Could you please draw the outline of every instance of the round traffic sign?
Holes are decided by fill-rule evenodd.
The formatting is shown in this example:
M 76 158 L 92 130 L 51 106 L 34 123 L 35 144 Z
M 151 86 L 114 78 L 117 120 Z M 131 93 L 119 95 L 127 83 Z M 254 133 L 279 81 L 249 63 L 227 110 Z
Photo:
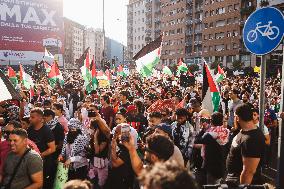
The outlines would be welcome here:
M 257 10 L 250 15 L 246 21 L 243 31 L 243 40 L 245 45 L 248 50 L 254 54 L 258 55 L 262 55 L 267 54 L 274 50 L 280 44 L 284 34 L 284 17 L 281 11 L 276 8 L 272 7 L 266 7 Z

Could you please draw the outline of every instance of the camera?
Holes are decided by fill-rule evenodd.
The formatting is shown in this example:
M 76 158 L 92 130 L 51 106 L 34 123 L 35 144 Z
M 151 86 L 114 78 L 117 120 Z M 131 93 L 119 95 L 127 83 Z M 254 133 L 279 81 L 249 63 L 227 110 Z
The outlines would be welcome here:
M 88 117 L 96 117 L 97 115 L 98 114 L 94 111 L 90 110 L 88 110 Z

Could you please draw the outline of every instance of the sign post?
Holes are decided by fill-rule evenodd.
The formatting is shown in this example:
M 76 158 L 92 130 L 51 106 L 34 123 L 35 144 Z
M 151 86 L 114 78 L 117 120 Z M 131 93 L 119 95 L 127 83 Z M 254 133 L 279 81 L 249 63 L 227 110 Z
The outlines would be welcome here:
M 264 126 L 265 92 L 266 63 L 266 59 L 265 55 L 271 52 L 278 47 L 282 40 L 284 33 L 284 17 L 281 11 L 276 8 L 272 7 L 266 7 L 257 10 L 250 15 L 247 20 L 244 27 L 243 32 L 243 38 L 244 44 L 249 51 L 254 54 L 262 56 L 261 61 L 261 68 L 260 91 L 260 99 L 259 103 L 260 113 L 260 122 L 259 124 L 262 130 Z M 283 152 L 282 137 L 284 137 L 281 133 L 281 126 L 279 129 L 279 144 L 278 149 L 279 154 L 278 158 L 277 185 L 277 189 L 281 189 L 284 188 L 283 176 L 284 172 L 284 168 L 280 160 L 280 153 L 282 153 L 282 159 L 283 157 Z M 284 82 L 282 78 L 282 104 L 284 96 L 283 91 Z M 281 179 L 281 175 L 282 177 L 282 182 Z M 282 68 L 283 71 L 283 65 Z

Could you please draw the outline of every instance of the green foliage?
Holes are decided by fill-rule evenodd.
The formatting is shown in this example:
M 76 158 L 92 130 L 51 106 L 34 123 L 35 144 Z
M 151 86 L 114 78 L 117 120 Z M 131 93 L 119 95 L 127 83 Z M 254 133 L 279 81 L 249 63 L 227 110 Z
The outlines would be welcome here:
M 232 64 L 234 70 L 239 70 L 239 69 L 243 68 L 244 64 L 241 60 L 235 60 Z
M 197 72 L 195 71 L 199 71 L 199 66 L 196 64 L 190 64 L 188 67 L 189 71 L 192 73 Z
M 221 62 L 217 60 L 215 60 L 215 61 L 211 63 L 210 68 L 212 70 L 216 70 L 218 67 L 218 65 L 221 65 Z

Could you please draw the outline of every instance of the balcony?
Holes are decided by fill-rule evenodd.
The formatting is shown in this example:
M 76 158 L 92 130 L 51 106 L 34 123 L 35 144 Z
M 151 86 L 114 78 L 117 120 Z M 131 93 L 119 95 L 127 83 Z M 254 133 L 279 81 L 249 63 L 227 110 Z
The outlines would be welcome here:
M 152 25 L 152 20 L 147 20 L 145 21 L 146 25 Z
M 191 31 L 186 31 L 186 35 L 192 35 L 194 33 Z
M 195 12 L 200 12 L 202 9 L 202 7 L 195 7 Z
M 194 2 L 191 0 L 186 0 L 186 3 L 191 4 Z
M 186 10 L 186 14 L 188 15 L 192 15 L 192 11 L 193 12 L 191 8 L 190 10 Z
M 194 33 L 197 34 L 202 32 L 202 30 L 200 29 L 196 29 Z
M 188 20 L 184 23 L 186 23 L 186 25 L 192 25 L 193 23 L 193 21 L 192 20 Z
M 151 29 L 147 29 L 146 28 L 145 33 L 151 33 Z
M 155 29 L 155 33 L 161 33 L 161 30 L 159 29 Z
M 191 46 L 192 45 L 192 41 L 187 41 L 186 43 L 185 41 L 185 46 Z
M 161 22 L 160 18 L 155 18 L 154 21 L 156 23 L 160 23 Z

